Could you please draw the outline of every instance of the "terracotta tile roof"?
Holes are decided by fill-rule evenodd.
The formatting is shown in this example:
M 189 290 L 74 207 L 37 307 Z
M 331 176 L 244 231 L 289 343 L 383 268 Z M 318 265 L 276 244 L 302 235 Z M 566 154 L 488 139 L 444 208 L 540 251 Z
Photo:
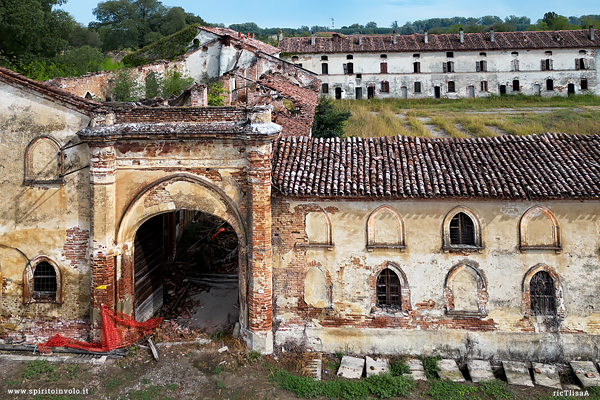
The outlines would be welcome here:
M 199 29 L 207 31 L 217 35 L 224 36 L 229 36 L 233 38 L 237 39 L 241 41 L 247 45 L 263 52 L 270 55 L 276 54 L 280 52 L 278 48 L 267 44 L 257 39 L 251 38 L 244 34 L 228 28 L 210 27 L 199 27 Z
M 433 51 L 486 50 L 504 50 L 566 48 L 579 48 L 600 47 L 600 32 L 595 32 L 594 41 L 589 40 L 589 30 L 545 31 L 503 32 L 494 32 L 494 42 L 490 42 L 490 33 L 464 33 L 464 43 L 460 43 L 458 34 L 428 34 L 428 44 L 424 43 L 424 34 L 402 35 L 397 35 L 397 43 L 394 45 L 392 35 L 363 35 L 362 40 L 363 45 L 359 45 L 359 39 L 358 35 L 346 36 L 341 35 L 337 42 L 331 37 L 315 37 L 315 46 L 311 46 L 311 37 L 298 37 L 284 38 L 279 43 L 278 48 L 285 53 L 341 53 L 372 52 L 410 52 Z
M 486 138 L 455 139 L 425 138 L 403 136 L 376 138 L 323 139 L 286 137 L 275 142 L 272 163 L 272 181 L 274 188 L 285 195 L 314 197 L 386 197 L 409 198 L 511 198 L 529 199 L 544 198 L 598 199 L 600 195 L 600 135 L 587 136 L 546 133 L 537 135 L 515 137 L 505 136 Z
M 102 106 L 102 103 L 86 99 L 72 94 L 64 90 L 59 89 L 48 83 L 39 82 L 28 78 L 20 74 L 0 66 L 0 81 L 13 86 L 17 86 L 29 92 L 33 92 L 54 101 L 56 101 L 69 108 L 83 113 L 88 114 L 95 108 Z

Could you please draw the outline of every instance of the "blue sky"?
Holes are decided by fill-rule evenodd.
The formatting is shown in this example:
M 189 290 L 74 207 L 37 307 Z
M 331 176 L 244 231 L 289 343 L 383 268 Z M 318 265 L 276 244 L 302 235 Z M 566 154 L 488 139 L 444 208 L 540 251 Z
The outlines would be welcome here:
M 237 23 L 254 22 L 262 28 L 277 27 L 297 28 L 301 26 L 330 26 L 334 17 L 335 27 L 347 26 L 354 23 L 365 24 L 370 21 L 375 21 L 380 27 L 388 27 L 396 19 L 401 26 L 406 22 L 437 17 L 441 18 L 454 16 L 477 17 L 488 15 L 496 15 L 502 18 L 511 15 L 531 17 L 532 23 L 543 17 L 544 12 L 552 11 L 567 16 L 589 14 L 600 14 L 600 4 L 598 0 L 561 1 L 555 0 L 500 0 L 492 1 L 470 0 L 327 0 L 305 0 L 284 2 L 280 0 L 271 0 L 249 1 L 232 0 L 222 3 L 218 1 L 174 0 L 161 0 L 165 6 L 180 6 L 212 23 L 222 23 L 226 26 Z M 70 0 L 62 8 L 72 14 L 77 21 L 86 25 L 95 19 L 91 11 L 98 5 L 98 0 Z

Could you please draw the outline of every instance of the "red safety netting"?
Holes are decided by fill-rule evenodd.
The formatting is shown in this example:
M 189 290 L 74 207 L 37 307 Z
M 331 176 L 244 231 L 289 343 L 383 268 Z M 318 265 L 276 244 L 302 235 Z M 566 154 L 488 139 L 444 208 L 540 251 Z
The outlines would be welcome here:
M 132 316 L 113 310 L 107 309 L 103 304 L 101 307 L 101 343 L 89 343 L 63 337 L 62 335 L 56 335 L 44 343 L 39 344 L 38 348 L 40 352 L 49 352 L 51 347 L 67 347 L 98 352 L 108 352 L 115 349 L 131 345 L 150 333 L 162 322 L 162 318 L 154 318 L 144 322 L 136 322 Z

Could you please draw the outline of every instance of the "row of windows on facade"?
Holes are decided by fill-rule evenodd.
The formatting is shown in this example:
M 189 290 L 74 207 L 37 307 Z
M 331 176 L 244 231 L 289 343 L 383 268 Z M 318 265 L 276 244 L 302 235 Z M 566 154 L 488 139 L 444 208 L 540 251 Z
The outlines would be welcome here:
M 381 81 L 379 93 L 390 93 L 390 84 L 386 81 Z M 520 92 L 522 88 L 519 80 L 515 79 L 510 86 L 513 92 Z M 554 91 L 554 79 L 545 79 L 545 87 L 546 91 Z M 456 85 L 454 81 L 447 81 L 447 93 L 456 93 Z M 422 93 L 422 82 L 413 82 L 413 93 Z M 366 87 L 368 90 L 367 95 L 369 99 L 375 96 L 375 85 L 371 85 Z M 584 78 L 580 80 L 580 90 L 588 90 L 588 80 Z M 480 92 L 488 92 L 488 81 L 480 81 Z M 328 83 L 323 83 L 320 91 L 324 94 L 328 94 L 330 90 Z M 506 94 L 508 85 L 498 85 L 498 91 L 502 94 Z M 575 93 L 575 84 L 570 83 L 568 86 L 568 93 L 572 94 Z M 362 88 L 358 87 L 356 89 L 356 99 L 362 99 Z M 336 98 L 341 98 L 342 88 L 336 88 Z M 400 89 L 406 91 L 406 86 L 402 86 Z M 534 92 L 536 89 L 536 85 L 539 89 L 539 85 L 535 84 L 534 85 Z M 475 89 L 472 85 L 469 87 Z
M 588 59 L 583 58 L 577 58 L 575 61 L 575 70 L 585 70 L 589 69 Z M 447 73 L 456 72 L 454 61 L 448 61 L 446 62 L 442 62 L 442 72 Z M 475 72 L 488 72 L 487 60 L 475 61 Z M 553 59 L 543 59 L 541 62 L 541 71 L 553 70 Z M 354 74 L 354 63 L 344 63 L 343 68 L 344 74 Z M 518 58 L 511 60 L 510 69 L 511 72 L 520 71 L 519 62 Z M 388 66 L 387 62 L 381 62 L 379 74 L 388 74 Z M 321 75 L 329 75 L 328 63 L 321 63 Z M 413 73 L 421 73 L 421 63 L 417 61 L 413 63 Z M 474 72 L 472 71 L 459 71 L 462 72 Z
M 447 297 L 446 309 L 451 314 L 485 314 L 484 304 L 488 297 L 481 292 L 486 292 L 485 281 L 477 269 L 468 265 L 461 265 L 452 269 L 445 280 L 445 293 Z M 560 300 L 557 295 L 557 283 L 550 273 L 540 266 L 534 268 L 523 278 L 525 298 L 529 303 L 524 309 L 528 315 L 537 316 L 557 316 L 557 306 Z M 376 284 L 376 306 L 381 309 L 392 311 L 396 310 L 403 311 L 402 291 L 407 289 L 407 284 L 403 273 L 398 274 L 399 268 L 384 268 L 377 277 Z
M 454 51 L 446 51 L 446 58 L 454 58 Z M 588 53 L 588 51 L 584 49 L 579 50 L 579 56 L 586 56 Z M 544 51 L 544 56 L 552 56 L 554 52 L 550 51 Z M 421 53 L 413 53 L 412 58 L 421 58 Z M 321 55 L 321 61 L 328 61 L 328 55 Z M 519 54 L 516 50 L 510 53 L 513 57 L 517 57 Z M 351 60 L 354 58 L 352 54 L 349 54 L 345 56 L 347 60 Z M 386 59 L 388 58 L 387 54 L 380 54 L 380 59 Z M 481 57 L 487 57 L 487 52 L 480 52 L 479 55 Z M 298 61 L 300 57 L 296 56 L 292 56 L 292 61 Z
M 542 206 L 533 206 L 524 213 L 519 222 L 519 247 L 520 251 L 539 250 L 549 250 L 558 251 L 562 250 L 558 220 L 550 210 Z M 476 215 L 466 207 L 460 206 L 450 211 L 443 220 L 442 250 L 447 251 L 479 251 L 483 249 L 482 234 L 482 227 Z M 388 206 L 381 206 L 372 212 L 367 221 L 366 231 L 367 235 L 367 250 L 371 251 L 380 248 L 389 248 L 406 249 L 404 222 L 402 217 L 394 210 Z M 333 229 L 330 217 L 325 211 L 307 214 L 306 229 L 308 243 L 297 243 L 296 247 L 322 247 L 333 248 Z

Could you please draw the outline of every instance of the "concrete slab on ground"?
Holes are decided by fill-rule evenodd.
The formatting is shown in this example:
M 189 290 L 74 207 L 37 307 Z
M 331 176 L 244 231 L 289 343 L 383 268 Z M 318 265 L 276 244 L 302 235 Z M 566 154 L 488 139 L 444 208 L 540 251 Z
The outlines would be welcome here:
M 534 385 L 531 379 L 528 367 L 524 362 L 507 361 L 503 361 L 502 363 L 508 383 L 512 385 L 528 386 L 533 387 Z
M 494 380 L 495 378 L 492 371 L 491 366 L 489 361 L 485 360 L 472 360 L 467 362 L 467 366 L 473 383 L 477 383 L 488 380 Z
M 561 385 L 560 378 L 557 367 L 552 365 L 545 364 L 539 363 L 533 363 L 534 380 L 537 385 L 558 389 L 562 389 Z
M 414 358 L 416 359 L 409 359 L 407 362 L 410 371 L 412 376 L 415 381 L 419 380 L 423 380 L 426 381 L 427 379 L 422 362 L 421 360 Z
M 593 362 L 591 361 L 570 361 L 569 363 L 574 372 L 581 383 L 584 387 L 600 386 L 600 376 Z
M 350 379 L 358 379 L 362 377 L 362 375 L 365 363 L 365 359 L 348 356 L 344 356 L 341 361 L 337 374 L 339 376 Z
M 387 358 L 374 359 L 368 356 L 367 355 L 365 359 L 366 363 L 366 376 L 368 377 L 373 375 L 377 375 L 381 373 L 389 373 L 389 362 Z
M 460 383 L 464 383 L 465 379 L 459 369 L 454 359 L 443 359 L 438 362 L 438 366 L 441 370 L 437 372 L 441 380 L 451 380 Z

